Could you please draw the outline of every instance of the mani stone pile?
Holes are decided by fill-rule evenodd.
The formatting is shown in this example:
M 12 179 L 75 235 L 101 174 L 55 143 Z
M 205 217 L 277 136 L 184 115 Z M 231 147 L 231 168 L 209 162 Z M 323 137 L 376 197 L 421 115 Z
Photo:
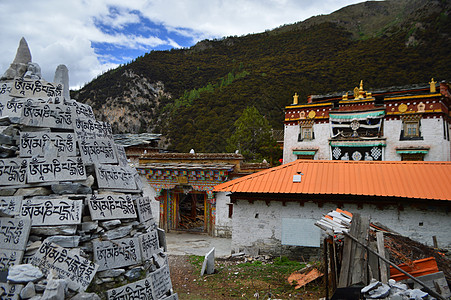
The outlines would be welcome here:
M 128 165 L 124 149 L 113 142 L 111 126 L 105 122 L 96 121 L 91 107 L 70 99 L 68 87 L 68 71 L 64 65 L 58 66 L 53 83 L 42 80 L 39 66 L 31 61 L 31 55 L 26 41 L 22 38 L 14 61 L 0 80 L 0 299 L 156 299 L 178 299 L 177 294 L 173 293 L 167 258 L 163 252 L 165 236 L 163 231 L 157 228 L 152 216 L 150 199 L 143 196 L 141 182 L 136 170 Z

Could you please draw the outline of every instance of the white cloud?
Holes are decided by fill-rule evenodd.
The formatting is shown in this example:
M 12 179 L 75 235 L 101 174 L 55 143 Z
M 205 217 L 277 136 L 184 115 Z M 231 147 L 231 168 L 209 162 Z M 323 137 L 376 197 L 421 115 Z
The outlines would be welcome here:
M 191 38 L 193 44 L 198 40 L 259 32 L 303 20 L 313 15 L 326 14 L 352 3 L 360 2 L 355 0 L 327 0 L 319 1 L 297 0 L 168 0 L 53 0 L 17 0 L 0 2 L 0 27 L 2 34 L 2 42 L 0 46 L 0 75 L 4 73 L 13 60 L 21 37 L 25 37 L 31 50 L 33 61 L 40 65 L 45 80 L 52 81 L 56 67 L 60 64 L 65 64 L 69 70 L 71 88 L 82 86 L 103 72 L 117 66 L 116 62 L 124 58 L 112 59 L 103 53 L 96 53 L 92 43 L 103 43 L 110 44 L 114 47 L 123 47 L 147 51 L 162 44 L 180 48 L 180 43 L 173 38 L 157 36 L 160 30 L 156 28 L 145 28 L 139 15 L 161 25 L 169 31 Z M 123 30 L 135 25 L 136 31 L 132 32 Z

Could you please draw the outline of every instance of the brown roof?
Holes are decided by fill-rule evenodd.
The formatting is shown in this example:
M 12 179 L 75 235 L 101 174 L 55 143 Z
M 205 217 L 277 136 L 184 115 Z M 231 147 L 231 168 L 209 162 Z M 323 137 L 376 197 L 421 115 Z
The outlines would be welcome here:
M 377 196 L 445 200 L 451 201 L 451 162 L 423 162 L 399 161 L 366 162 L 314 160 L 299 160 L 253 174 L 215 186 L 214 191 L 224 191 L 242 193 L 253 193 L 324 194 Z M 293 182 L 293 175 L 298 175 L 298 171 L 302 173 L 301 182 Z

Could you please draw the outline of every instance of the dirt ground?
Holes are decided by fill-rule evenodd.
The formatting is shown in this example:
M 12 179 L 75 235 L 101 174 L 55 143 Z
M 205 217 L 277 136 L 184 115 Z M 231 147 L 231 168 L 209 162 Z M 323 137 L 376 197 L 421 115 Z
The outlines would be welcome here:
M 216 261 L 216 269 L 217 273 L 209 275 L 200 276 L 200 271 L 199 264 L 193 264 L 191 256 L 181 255 L 168 255 L 172 283 L 174 291 L 178 294 L 180 300 L 229 299 L 268 299 L 270 295 L 272 299 L 319 299 L 324 297 L 321 283 L 314 283 L 307 289 L 296 290 L 288 284 L 287 276 L 278 274 L 274 274 L 275 278 L 276 283 L 259 278 L 264 276 L 257 267 L 249 274 L 247 268 L 240 268 L 237 262 L 224 260 L 220 261 Z

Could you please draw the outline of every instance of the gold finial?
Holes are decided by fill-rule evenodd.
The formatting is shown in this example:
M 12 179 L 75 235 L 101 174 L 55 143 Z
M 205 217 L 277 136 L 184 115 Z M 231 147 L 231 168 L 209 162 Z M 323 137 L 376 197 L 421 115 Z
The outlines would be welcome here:
M 360 91 L 363 91 L 363 80 L 361 80 L 360 85 Z
M 345 93 L 347 94 L 342 95 L 342 100 L 348 100 L 348 92 Z
M 429 82 L 430 86 L 430 93 L 436 93 L 436 85 L 437 81 L 436 83 L 432 77 L 431 82 Z
M 295 93 L 295 95 L 293 97 L 293 104 L 296 105 L 298 104 L 298 99 L 299 97 L 297 93 Z
M 358 99 L 359 97 L 359 88 L 357 87 L 355 87 L 353 93 L 354 91 L 354 99 Z

